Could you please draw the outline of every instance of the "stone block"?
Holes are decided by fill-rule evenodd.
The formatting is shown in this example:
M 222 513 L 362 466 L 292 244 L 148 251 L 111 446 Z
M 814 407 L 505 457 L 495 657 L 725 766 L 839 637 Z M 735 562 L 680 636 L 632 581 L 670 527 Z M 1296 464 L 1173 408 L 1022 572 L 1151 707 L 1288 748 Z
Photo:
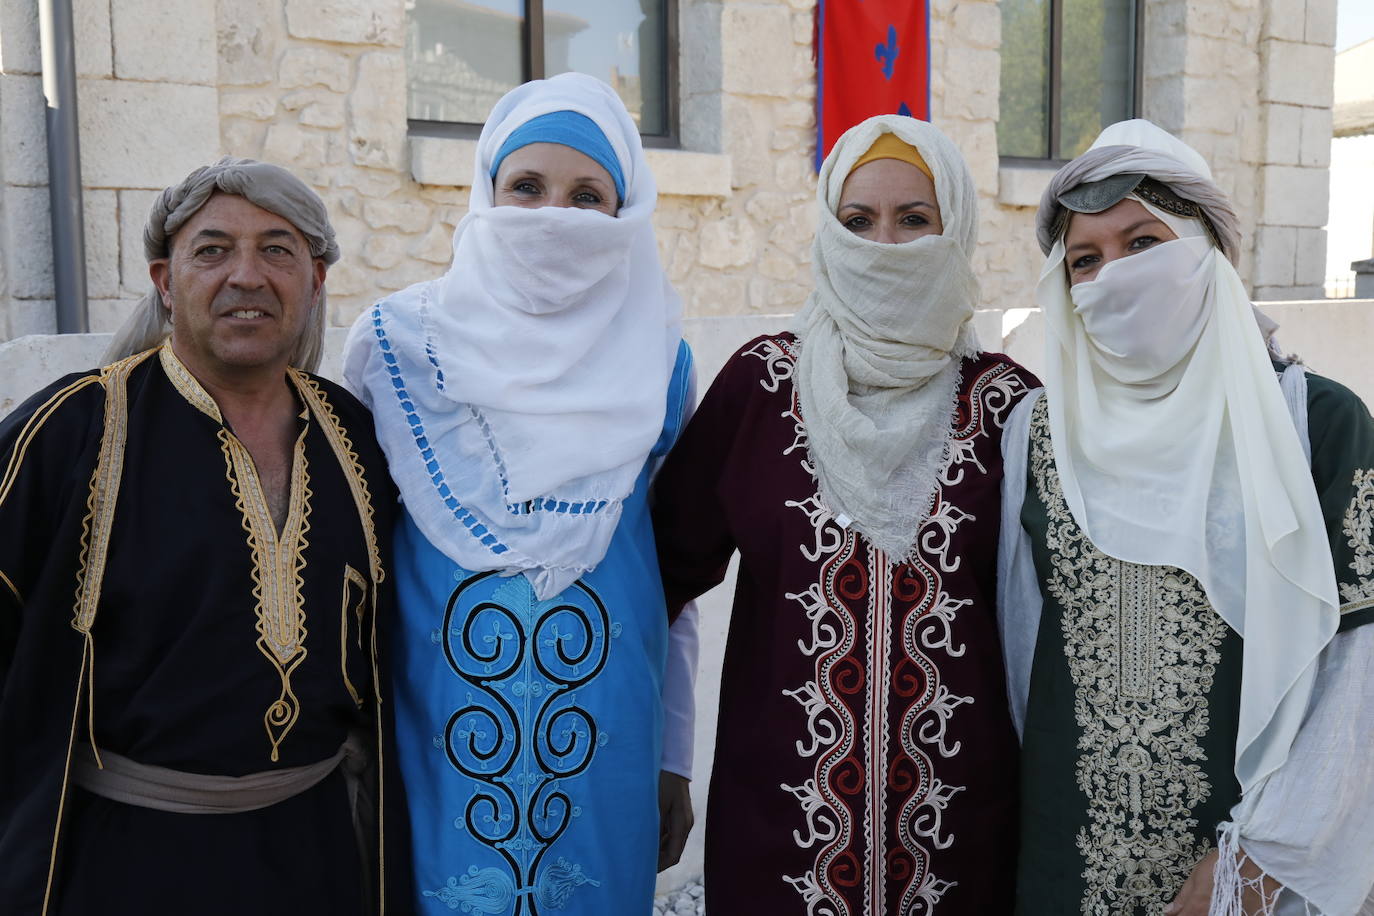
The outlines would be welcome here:
M 1260 218 L 1264 224 L 1317 228 L 1325 225 L 1328 217 L 1329 177 L 1325 169 L 1273 165 L 1261 168 L 1261 182 L 1262 192 Z
M 404 4 L 397 2 L 379 2 L 375 0 L 286 0 L 286 17 L 289 34 L 294 38 L 316 39 L 347 44 L 402 46 L 404 38 Z
M 1338 0 L 1307 0 L 1306 9 L 1304 40 L 1309 43 L 1334 47 L 1337 35 L 1337 24 Z
M 226 155 L 261 159 L 263 145 L 268 125 L 264 122 L 241 119 L 227 119 L 222 123 L 221 136 L 221 148 Z
M 1302 228 L 1297 230 L 1297 238 L 1294 280 L 1295 285 L 1321 287 L 1325 281 L 1327 253 L 1327 234 L 1324 228 Z
M 355 89 L 348 100 L 350 154 L 354 164 L 371 168 L 398 171 L 406 166 L 403 157 L 407 126 L 405 106 L 397 102 L 406 94 L 406 78 L 403 58 L 399 52 L 379 52 L 366 53 L 359 58 Z
M 22 365 L 15 358 L 15 346 L 24 346 L 27 342 L 13 343 L 14 339 L 35 335 L 56 335 L 55 301 L 51 299 L 11 299 L 8 305 L 8 335 L 11 339 L 8 345 L 0 345 L 0 358 L 7 369 L 3 377 L 12 385 L 12 375 L 23 378 Z M 7 413 L 40 388 L 67 372 L 55 372 L 37 383 L 21 382 L 19 391 L 12 395 L 0 395 L 0 413 Z M 88 363 L 83 368 L 87 368 L 95 363 Z
M 1300 165 L 1325 169 L 1330 165 L 1333 128 L 1333 111 L 1327 108 L 1302 108 L 1301 146 Z
M 745 6 L 727 5 L 722 8 L 719 38 L 722 48 L 723 86 L 726 92 L 787 98 L 791 96 L 795 81 L 792 71 L 792 54 L 764 47 L 791 33 L 790 12 L 783 6 Z
M 281 88 L 286 89 L 314 86 L 324 86 L 337 92 L 344 92 L 349 89 L 352 59 L 349 55 L 336 51 L 318 47 L 307 46 L 290 48 L 282 57 L 277 83 Z
M 1261 34 L 1262 39 L 1277 39 L 1293 42 L 1300 42 L 1305 40 L 1307 13 L 1306 9 L 1308 0 L 1266 0 L 1266 7 Z
M 944 71 L 946 90 L 944 116 L 971 120 L 996 120 L 999 109 L 1000 75 L 1000 52 L 969 48 L 952 55 Z
M 705 225 L 700 233 L 698 261 L 702 266 L 712 268 L 740 267 L 752 263 L 756 255 L 758 244 L 757 231 L 747 219 L 732 218 L 710 222 Z
M 1266 139 L 1264 149 L 1264 161 L 1271 164 L 1299 165 L 1303 115 L 1304 109 L 1295 106 L 1281 105 L 1266 105 L 1263 109 L 1266 120 Z
M 411 257 L 437 265 L 446 265 L 452 260 L 452 233 L 441 225 L 435 224 L 421 237 L 408 248 L 407 252 Z
M 119 329 L 136 308 L 139 299 L 109 299 L 88 299 L 89 332 L 97 334 L 111 334 Z
M 724 130 L 721 147 L 729 150 L 733 165 L 731 182 L 735 188 L 773 185 L 774 159 L 771 153 L 772 124 L 768 104 L 728 94 L 722 100 Z
M 1272 226 L 1260 225 L 1256 231 L 1255 244 L 1255 266 L 1251 279 L 1255 287 L 1270 286 L 1292 286 L 1294 281 L 1297 247 L 1297 229 L 1289 226 Z
M 47 183 L 47 157 L 44 101 L 40 76 L 0 74 L 0 153 L 0 172 L 7 183 L 19 185 L 34 185 Z
M 380 270 L 387 270 L 400 264 L 404 256 L 404 246 L 401 238 L 393 234 L 382 234 L 378 233 L 369 237 L 363 247 L 362 252 L 363 261 L 370 267 Z
M 686 196 L 727 197 L 731 196 L 732 157 L 725 155 L 669 149 L 646 149 L 646 159 L 657 183 L 660 196 Z
M 149 213 L 160 192 L 137 190 L 119 190 L 118 195 L 119 239 L 119 265 L 121 296 L 140 296 L 148 290 L 151 284 L 143 242 L 143 235 Z
M 1038 207 L 1042 196 L 1056 170 L 1052 167 L 1018 166 L 999 167 L 998 172 L 998 186 L 997 203 L 1020 208 Z
M 86 258 L 87 290 L 88 299 L 116 298 L 119 294 L 119 225 L 116 192 L 112 190 L 86 190 L 83 194 L 83 216 Z
M 396 228 L 407 234 L 421 231 L 432 224 L 430 210 L 424 203 L 413 200 L 364 200 L 362 204 L 363 219 L 372 229 Z
M 415 136 L 410 139 L 410 171 L 415 181 L 423 185 L 470 187 L 473 178 L 476 141 L 456 138 Z
M 203 85 L 216 85 L 218 73 L 215 0 L 177 0 L 174 14 L 170 14 L 165 0 L 121 0 L 111 4 L 115 78 Z
M 9 284 L 8 295 L 20 299 L 50 299 L 54 296 L 51 251 L 51 230 L 48 187 L 6 187 L 3 220 L 3 242 L 0 246 L 8 263 Z
M 1334 82 L 1334 50 L 1329 46 L 1274 40 L 1267 40 L 1262 43 L 1262 74 L 1260 90 L 1261 101 L 1330 108 L 1333 102 Z
M 698 277 L 696 282 L 689 291 L 686 312 L 688 316 L 712 316 L 739 315 L 748 309 L 748 297 L 747 280 L 743 277 L 717 273 L 710 273 Z
M 952 38 L 973 48 L 995 50 L 999 48 L 1001 43 L 1001 12 L 998 3 L 982 2 L 968 2 L 957 3 L 953 11 L 951 26 Z
M 325 164 L 327 136 L 320 132 L 303 128 L 292 122 L 278 122 L 269 126 L 263 143 L 261 159 L 292 169 L 319 167 Z
M 83 180 L 87 187 L 150 188 L 160 189 L 183 179 L 189 171 L 216 160 L 219 149 L 218 92 L 210 87 L 108 80 L 104 81 L 82 81 L 80 119 Z
M 242 91 L 224 90 L 219 95 L 219 110 L 221 118 L 241 117 L 259 121 L 272 120 L 277 109 L 277 101 L 272 95 L 253 91 Z
M 9 295 L 26 299 L 48 299 L 55 295 L 51 245 L 51 211 L 48 187 L 20 188 L 5 188 L 6 199 L 5 228 L 6 243 L 2 246 L 9 258 Z M 119 292 L 119 233 L 115 191 L 85 190 L 82 200 L 87 292 L 88 298 L 117 296 Z
M 273 82 L 277 74 L 276 62 L 280 51 L 287 43 L 280 0 L 217 0 L 218 83 L 229 85 L 265 85 Z
M 0 71 L 12 74 L 37 74 L 42 71 L 42 61 L 38 3 L 31 0 L 4 0 L 0 5 Z M 79 77 L 108 77 L 112 74 L 110 6 L 105 0 L 77 0 L 73 4 L 73 31 L 76 48 L 76 70 Z
M 308 104 L 300 111 L 299 118 L 301 125 L 330 129 L 335 129 L 343 127 L 345 123 L 344 110 L 342 102 L 334 100 L 325 100 Z

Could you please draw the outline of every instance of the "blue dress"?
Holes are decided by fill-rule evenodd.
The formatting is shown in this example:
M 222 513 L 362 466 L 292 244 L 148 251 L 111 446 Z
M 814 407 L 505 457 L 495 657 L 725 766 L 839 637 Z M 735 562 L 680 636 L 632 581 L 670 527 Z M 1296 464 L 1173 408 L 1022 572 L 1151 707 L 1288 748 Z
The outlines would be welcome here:
M 404 512 L 396 534 L 394 567 L 400 618 L 392 659 L 399 765 L 410 807 L 417 913 L 455 912 L 499 916 L 646 914 L 652 905 L 658 850 L 657 793 L 662 724 L 661 689 L 667 642 L 667 619 L 646 495 L 651 467 L 673 444 L 681 427 L 691 372 L 690 352 L 682 345 L 670 385 L 663 433 L 638 477 L 603 562 L 551 600 L 539 601 L 525 576 L 468 571 L 437 550 Z

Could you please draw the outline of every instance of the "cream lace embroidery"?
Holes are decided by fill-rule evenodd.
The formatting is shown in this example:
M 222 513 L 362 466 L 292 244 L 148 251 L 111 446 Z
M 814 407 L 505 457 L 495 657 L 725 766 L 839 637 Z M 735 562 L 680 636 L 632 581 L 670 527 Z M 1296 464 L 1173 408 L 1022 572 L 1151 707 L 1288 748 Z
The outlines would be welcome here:
M 1355 492 L 1343 518 L 1343 533 L 1354 554 L 1349 566 L 1358 578 L 1357 583 L 1340 583 L 1340 589 L 1343 612 L 1362 609 L 1374 605 L 1374 546 L 1371 542 L 1371 535 L 1374 528 L 1374 470 L 1355 469 L 1352 483 Z
M 1050 516 L 1046 539 L 1052 566 L 1046 585 L 1063 610 L 1061 624 L 1069 669 L 1075 686 L 1074 716 L 1081 730 L 1076 780 L 1088 803 L 1089 826 L 1076 837 L 1086 884 L 1081 909 L 1082 914 L 1160 913 L 1212 845 L 1193 834 L 1198 824 L 1191 812 L 1213 792 L 1202 766 L 1207 759 L 1200 743 L 1209 730 L 1208 697 L 1226 630 L 1194 577 L 1178 569 L 1123 563 L 1093 547 L 1074 521 L 1063 496 L 1050 445 L 1045 402 L 1039 402 L 1033 415 L 1031 465 L 1037 491 Z

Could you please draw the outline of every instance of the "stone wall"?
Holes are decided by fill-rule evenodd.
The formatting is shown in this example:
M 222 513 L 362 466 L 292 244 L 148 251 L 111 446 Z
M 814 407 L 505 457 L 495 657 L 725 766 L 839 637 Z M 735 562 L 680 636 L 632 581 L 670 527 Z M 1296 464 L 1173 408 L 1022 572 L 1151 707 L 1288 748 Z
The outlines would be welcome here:
M 178 0 L 176 15 L 166 15 L 162 4 L 147 0 L 74 0 L 78 106 L 90 317 L 93 330 L 111 330 L 148 286 L 140 236 L 151 194 L 216 156 L 218 139 L 213 0 Z M 37 4 L 31 0 L 0 0 L 0 211 L 0 340 L 55 330 L 45 129 Z
M 330 271 L 331 325 L 346 326 L 373 299 L 445 269 L 453 228 L 466 209 L 473 142 L 409 136 L 405 117 L 404 0 L 185 0 L 170 17 L 152 0 L 75 0 L 92 328 L 110 330 L 147 286 L 139 233 L 153 191 L 222 153 L 262 158 L 291 167 L 318 189 L 333 213 L 345 257 Z M 652 150 L 651 160 L 663 192 L 656 222 L 663 261 L 691 316 L 790 313 L 803 303 L 810 285 L 809 249 L 814 223 L 814 67 L 811 48 L 814 0 L 679 0 L 682 150 Z M 1248 241 L 1241 268 L 1259 298 L 1317 295 L 1323 275 L 1335 0 L 1152 0 L 1145 6 L 1144 113 L 1193 144 L 1215 164 L 1219 183 L 1233 196 Z M 975 259 L 987 308 L 1028 306 L 1041 257 L 1032 240 L 1034 207 L 1053 168 L 1002 167 L 996 153 L 1001 20 L 997 0 L 931 0 L 932 119 L 963 148 L 980 189 L 981 244 Z M 37 19 L 32 0 L 0 1 L 0 339 L 53 329 Z
M 449 260 L 451 235 L 467 204 L 472 142 L 406 136 L 403 0 L 332 0 L 328 16 L 317 14 L 318 3 L 274 0 L 221 0 L 218 7 L 220 143 L 227 153 L 275 161 L 294 168 L 322 194 L 332 214 L 345 258 L 330 271 L 331 324 L 347 325 L 375 298 L 443 271 Z M 809 275 L 813 82 L 810 1 L 715 4 L 684 1 L 681 5 L 685 108 L 695 119 L 683 129 L 688 150 L 717 154 L 711 166 L 727 180 L 696 182 L 676 173 L 701 164 L 671 151 L 654 151 L 655 169 L 665 190 L 656 220 L 662 259 L 691 316 L 792 311 L 805 300 Z M 755 54 L 758 36 L 782 36 L 781 53 Z

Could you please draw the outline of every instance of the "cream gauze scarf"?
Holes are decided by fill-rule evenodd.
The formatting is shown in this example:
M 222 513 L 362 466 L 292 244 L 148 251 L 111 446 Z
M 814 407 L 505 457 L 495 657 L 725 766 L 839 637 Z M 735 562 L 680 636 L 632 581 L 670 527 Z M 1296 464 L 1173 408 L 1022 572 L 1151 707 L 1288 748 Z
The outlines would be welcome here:
M 661 268 L 651 222 L 657 186 L 645 160 L 636 126 L 611 87 L 587 75 L 570 73 L 518 86 L 496 103 L 478 141 L 470 209 L 455 231 L 453 263 L 445 277 L 406 288 L 366 311 L 352 329 L 345 350 L 345 379 L 374 413 L 377 433 L 408 511 L 429 542 L 470 571 L 496 570 L 527 575 L 541 600 L 552 597 L 602 561 L 621 515 L 621 509 L 663 428 L 669 381 L 680 341 L 680 302 Z M 617 154 L 625 180 L 626 195 L 617 216 L 574 208 L 493 206 L 492 157 L 513 130 L 537 116 L 567 109 L 595 121 Z
M 1047 321 L 1045 384 L 1053 451 L 1067 504 L 1086 535 L 1101 551 L 1124 562 L 1178 567 L 1196 576 L 1220 616 L 1245 639 L 1235 774 L 1246 793 L 1285 761 L 1312 692 L 1317 657 L 1336 631 L 1338 616 L 1335 577 L 1326 531 L 1311 473 L 1242 282 L 1232 264 L 1210 242 L 1200 222 L 1149 208 L 1181 237 L 1104 266 L 1095 280 L 1070 289 L 1065 274 L 1063 238 L 1053 241 L 1035 293 Z M 1094 142 L 1093 151 L 1122 148 L 1119 157 L 1089 152 L 1097 164 L 1067 183 L 1056 177 L 1040 210 L 1041 228 L 1049 224 L 1053 195 L 1070 186 L 1126 172 L 1144 172 L 1187 196 L 1186 185 L 1203 181 L 1216 193 L 1207 165 L 1195 151 L 1147 121 L 1113 124 Z
M 965 162 L 954 144 L 931 124 L 904 116 L 887 115 L 867 119 L 841 136 L 820 169 L 817 196 L 819 219 L 813 250 L 813 291 L 794 321 L 802 345 L 796 369 L 796 383 L 809 443 L 809 454 L 826 507 L 842 519 L 846 516 L 871 543 L 897 559 L 909 555 L 920 524 L 928 516 L 941 472 L 948 458 L 961 358 L 979 350 L 970 322 L 980 290 L 968 262 L 976 244 L 977 218 L 976 190 Z M 944 233 L 900 244 L 885 244 L 863 239 L 847 230 L 836 217 L 842 185 L 855 163 L 883 133 L 892 133 L 918 150 L 933 173 Z

